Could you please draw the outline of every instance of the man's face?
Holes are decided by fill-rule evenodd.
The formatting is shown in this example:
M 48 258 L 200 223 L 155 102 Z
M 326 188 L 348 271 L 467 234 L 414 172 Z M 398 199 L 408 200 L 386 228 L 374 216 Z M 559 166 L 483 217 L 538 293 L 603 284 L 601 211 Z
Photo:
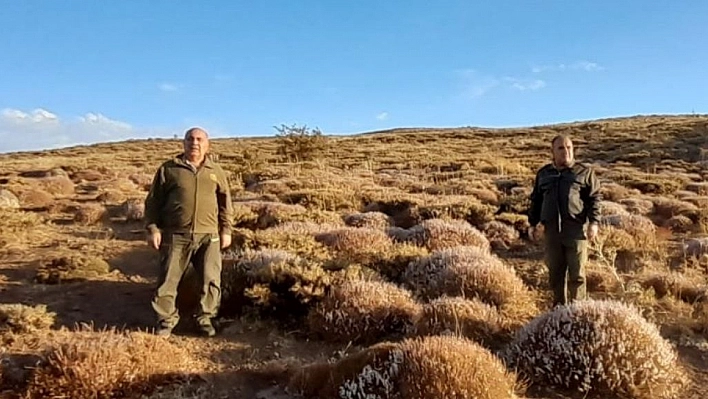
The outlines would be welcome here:
M 209 148 L 209 143 L 207 135 L 204 131 L 200 130 L 193 130 L 186 135 L 184 141 L 184 149 L 185 153 L 190 159 L 195 160 L 199 160 L 205 155 Z
M 573 144 L 571 140 L 567 138 L 563 138 L 556 140 L 553 144 L 552 151 L 554 163 L 558 166 L 569 166 L 573 162 L 574 158 L 573 148 Z

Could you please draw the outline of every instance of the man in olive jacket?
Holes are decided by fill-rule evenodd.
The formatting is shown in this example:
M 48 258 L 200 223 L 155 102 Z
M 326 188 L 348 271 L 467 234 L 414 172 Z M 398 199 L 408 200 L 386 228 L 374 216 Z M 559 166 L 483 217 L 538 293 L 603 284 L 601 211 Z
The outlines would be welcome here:
M 597 236 L 600 217 L 600 184 L 593 170 L 575 161 L 572 140 L 560 134 L 552 140 L 552 150 L 553 162 L 538 170 L 530 198 L 531 202 L 529 213 L 529 237 L 534 240 L 538 240 L 541 234 L 537 225 L 541 224 L 544 234 L 546 263 L 549 270 L 549 282 L 553 295 L 554 305 L 563 305 L 573 300 L 586 298 L 585 266 L 587 261 L 588 239 L 592 240 Z
M 145 215 L 149 246 L 159 251 L 160 267 L 159 283 L 152 304 L 158 318 L 158 335 L 169 336 L 179 319 L 176 303 L 177 289 L 183 274 L 191 261 L 202 283 L 199 312 L 196 316 L 201 333 L 212 337 L 216 332 L 210 320 L 216 315 L 221 299 L 221 271 L 222 265 L 221 250 L 231 246 L 232 220 L 232 207 L 229 187 L 225 173 L 219 165 L 208 156 L 209 141 L 207 132 L 199 128 L 191 128 L 186 132 L 183 144 L 184 152 L 173 159 L 166 161 L 158 168 L 145 202 Z

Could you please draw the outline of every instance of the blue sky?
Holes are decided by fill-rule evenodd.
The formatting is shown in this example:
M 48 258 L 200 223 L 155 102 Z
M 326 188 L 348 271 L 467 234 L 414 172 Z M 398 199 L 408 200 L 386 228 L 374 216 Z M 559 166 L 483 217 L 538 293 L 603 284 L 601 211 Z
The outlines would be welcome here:
M 337 1 L 333 0 L 269 1 L 12 1 L 0 1 L 0 152 L 146 137 L 170 137 L 193 125 L 203 126 L 216 137 L 271 135 L 280 124 L 309 125 L 331 134 L 346 134 L 397 127 L 522 126 L 638 114 L 708 112 L 708 41 L 704 40 L 708 2 L 700 1 L 421 1 Z

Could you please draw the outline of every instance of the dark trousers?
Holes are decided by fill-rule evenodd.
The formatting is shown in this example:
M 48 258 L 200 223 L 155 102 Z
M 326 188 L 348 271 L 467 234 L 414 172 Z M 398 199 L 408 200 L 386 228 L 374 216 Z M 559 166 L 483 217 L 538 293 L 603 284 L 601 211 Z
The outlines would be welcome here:
M 163 235 L 163 240 L 160 247 L 160 273 L 157 290 L 151 304 L 158 317 L 158 322 L 161 327 L 173 328 L 179 322 L 179 314 L 176 305 L 177 290 L 181 280 L 190 262 L 191 262 L 200 280 L 201 288 L 199 307 L 197 318 L 198 324 L 208 324 L 217 313 L 221 297 L 221 277 L 222 261 L 220 249 L 220 240 L 218 234 L 205 234 L 174 233 Z
M 553 296 L 554 305 L 566 304 L 575 300 L 586 298 L 586 269 L 588 244 L 586 239 L 569 238 L 563 235 L 550 233 L 545 235 L 545 258 L 549 273 L 549 283 Z

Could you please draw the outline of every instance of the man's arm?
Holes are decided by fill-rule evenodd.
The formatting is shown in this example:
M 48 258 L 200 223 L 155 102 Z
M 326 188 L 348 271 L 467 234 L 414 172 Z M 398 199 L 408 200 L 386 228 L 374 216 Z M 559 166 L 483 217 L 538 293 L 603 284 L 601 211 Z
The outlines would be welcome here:
M 232 231 L 233 217 L 233 205 L 231 199 L 230 187 L 225 172 L 219 167 L 219 177 L 217 187 L 218 218 L 219 226 L 219 231 L 221 235 L 231 235 Z
M 534 186 L 529 198 L 530 200 L 530 204 L 528 214 L 528 221 L 531 227 L 535 227 L 540 221 L 541 217 L 542 203 L 543 199 L 543 195 L 541 191 L 539 183 L 540 182 L 541 170 L 536 175 L 534 182 Z
M 593 169 L 589 168 L 588 171 L 586 184 L 583 197 L 584 206 L 587 211 L 588 221 L 593 224 L 599 224 L 601 217 L 601 203 L 602 197 L 600 193 L 601 185 Z
M 145 224 L 147 229 L 152 233 L 159 231 L 158 224 L 165 197 L 164 190 L 165 179 L 164 166 L 160 166 L 155 174 L 148 194 L 145 200 Z

